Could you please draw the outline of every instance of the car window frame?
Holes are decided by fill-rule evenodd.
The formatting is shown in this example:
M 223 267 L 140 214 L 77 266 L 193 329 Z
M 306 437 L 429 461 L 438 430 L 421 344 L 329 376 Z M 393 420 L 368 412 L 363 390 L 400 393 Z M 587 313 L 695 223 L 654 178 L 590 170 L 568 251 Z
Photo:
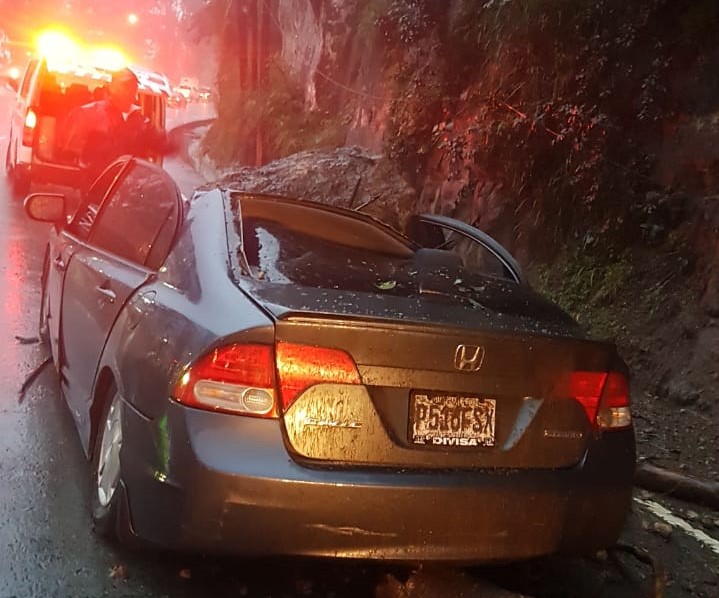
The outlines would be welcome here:
M 175 182 L 166 171 L 151 162 L 133 157 L 128 160 L 104 195 L 100 206 L 85 241 L 88 245 L 98 250 L 122 260 L 155 272 L 159 271 L 166 260 L 174 245 L 184 216 L 181 193 Z M 147 264 L 153 254 L 152 250 L 164 227 L 164 223 L 160 226 L 150 242 L 150 248 L 141 263 L 133 258 L 123 255 L 104 246 L 93 239 L 93 234 L 97 233 L 97 223 L 101 221 L 108 204 L 121 184 L 134 172 L 136 168 L 142 168 L 154 174 L 159 175 L 170 191 L 175 207 L 172 213 L 176 215 L 169 242 L 162 258 L 156 266 Z
M 128 170 L 134 159 L 130 158 L 113 162 L 104 170 L 92 184 L 84 196 L 75 212 L 71 217 L 66 227 L 67 231 L 77 238 L 85 241 L 89 240 L 94 223 L 97 219 L 104 203 L 106 199 L 122 178 L 124 173 Z M 81 228 L 81 221 L 86 218 L 90 200 L 93 196 L 98 184 L 110 171 L 119 165 L 121 165 L 119 169 L 112 178 L 97 202 L 92 204 L 97 206 L 95 211 L 91 218 L 91 222 L 83 225 L 87 229 Z
M 471 225 L 453 218 L 437 214 L 415 214 L 413 218 L 416 223 L 432 226 L 450 231 L 455 234 L 474 243 L 493 256 L 502 267 L 505 275 L 501 277 L 523 286 L 528 286 L 528 280 L 519 263 L 505 247 L 495 239 L 483 231 Z

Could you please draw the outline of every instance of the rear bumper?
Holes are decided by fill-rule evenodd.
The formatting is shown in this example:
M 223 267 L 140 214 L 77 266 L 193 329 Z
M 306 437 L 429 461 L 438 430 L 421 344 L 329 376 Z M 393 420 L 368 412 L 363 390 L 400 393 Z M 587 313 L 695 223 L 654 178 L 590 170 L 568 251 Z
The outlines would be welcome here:
M 401 561 L 447 561 L 469 563 L 515 560 L 559 552 L 584 553 L 614 544 L 621 530 L 630 504 L 633 472 L 634 441 L 632 432 L 618 432 L 601 439 L 580 467 L 564 470 L 487 473 L 322 470 L 305 467 L 292 460 L 284 448 L 279 422 L 202 412 L 171 404 L 165 418 L 152 422 L 126 407 L 122 464 L 133 528 L 144 540 L 169 548 L 251 555 L 295 555 L 385 559 Z

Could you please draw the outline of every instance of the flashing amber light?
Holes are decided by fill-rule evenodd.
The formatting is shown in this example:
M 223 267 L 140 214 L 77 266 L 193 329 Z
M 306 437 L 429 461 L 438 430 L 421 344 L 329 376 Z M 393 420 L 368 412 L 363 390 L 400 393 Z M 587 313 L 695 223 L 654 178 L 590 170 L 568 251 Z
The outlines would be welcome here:
M 80 49 L 78 44 L 68 35 L 59 31 L 49 30 L 40 33 L 36 38 L 35 44 L 38 54 L 42 57 L 47 59 L 49 65 L 77 62 L 80 56 Z
M 95 47 L 83 45 L 62 31 L 48 30 L 38 34 L 35 41 L 35 46 L 39 55 L 47 60 L 48 68 L 55 71 L 61 71 L 74 70 L 78 65 L 111 71 L 119 70 L 129 65 L 128 57 L 119 49 L 112 47 Z
M 127 66 L 129 61 L 122 51 L 118 49 L 109 47 L 100 47 L 100 48 L 87 49 L 85 62 L 95 67 L 113 71 L 119 70 Z

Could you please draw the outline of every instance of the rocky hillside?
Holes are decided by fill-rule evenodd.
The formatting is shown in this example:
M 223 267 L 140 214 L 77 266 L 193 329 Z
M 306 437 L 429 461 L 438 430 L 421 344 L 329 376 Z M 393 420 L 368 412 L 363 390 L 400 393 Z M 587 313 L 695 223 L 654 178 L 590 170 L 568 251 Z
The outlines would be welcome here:
M 401 194 L 410 186 L 415 210 L 441 212 L 480 226 L 513 250 L 540 288 L 548 292 L 597 335 L 615 337 L 634 371 L 639 434 L 643 457 L 710 476 L 717 476 L 719 342 L 719 265 L 717 261 L 719 175 L 719 51 L 714 42 L 719 5 L 715 0 L 485 0 L 271 0 L 261 3 L 237 0 L 222 14 L 224 35 L 217 123 L 206 137 L 206 150 L 218 163 L 259 165 L 304 149 L 358 145 L 385 156 L 402 175 Z

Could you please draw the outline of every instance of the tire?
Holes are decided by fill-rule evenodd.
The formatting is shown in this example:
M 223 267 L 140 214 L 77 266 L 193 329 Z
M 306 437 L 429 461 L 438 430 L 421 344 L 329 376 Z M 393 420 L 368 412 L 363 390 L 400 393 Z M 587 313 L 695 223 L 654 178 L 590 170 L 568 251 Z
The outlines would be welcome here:
M 8 143 L 5 160 L 5 169 L 6 177 L 10 184 L 11 192 L 13 199 L 24 199 L 30 188 L 30 182 L 27 176 L 23 176 L 15 166 L 13 166 L 11 158 L 11 148 L 10 143 Z
M 41 277 L 41 293 L 39 313 L 38 331 L 38 335 L 42 343 L 45 347 L 50 348 L 50 336 L 48 318 L 48 300 L 47 285 L 49 269 L 49 254 L 50 250 L 49 245 L 46 248 L 43 264 L 43 269 Z
M 10 142 L 8 142 L 6 153 L 5 162 L 5 170 L 6 178 L 12 179 L 12 172 L 13 170 L 11 162 L 10 151 Z
M 99 421 L 93 453 L 91 473 L 91 495 L 90 500 L 91 516 L 95 532 L 108 540 L 122 540 L 130 534 L 129 530 L 123 529 L 129 524 L 121 514 L 124 499 L 121 478 L 120 451 L 123 440 L 122 417 L 122 400 L 119 392 L 113 384 L 109 391 Z

